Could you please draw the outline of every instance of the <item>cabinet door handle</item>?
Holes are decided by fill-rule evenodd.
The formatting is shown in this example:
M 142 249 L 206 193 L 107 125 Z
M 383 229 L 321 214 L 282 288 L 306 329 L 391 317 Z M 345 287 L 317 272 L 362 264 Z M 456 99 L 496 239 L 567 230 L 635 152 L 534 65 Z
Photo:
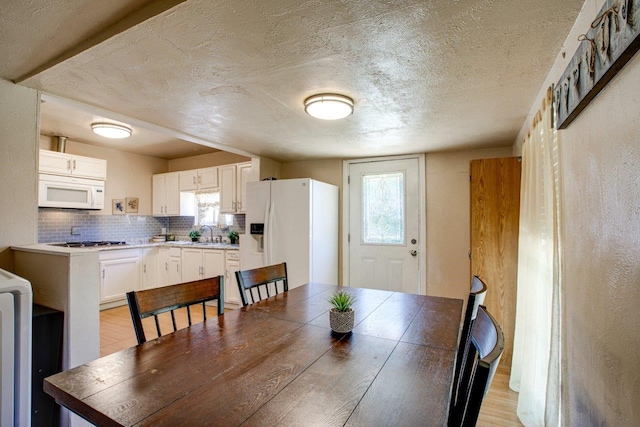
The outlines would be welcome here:
M 198 182 L 196 182 L 196 178 L 197 177 L 193 176 L 193 183 L 194 185 Z
M 71 160 L 69 160 L 71 159 L 67 160 L 67 170 L 69 171 L 73 170 L 71 168 Z
M 202 176 L 198 175 L 198 184 L 202 183 L 201 182 L 201 177 Z
M 168 262 L 165 262 L 165 271 L 168 271 Z
M 76 161 L 74 158 L 73 163 L 73 170 L 76 170 Z
M 143 273 L 146 273 L 146 264 L 144 264 L 143 267 Z
M 103 268 L 102 273 L 102 277 L 104 281 L 105 278 L 105 269 Z

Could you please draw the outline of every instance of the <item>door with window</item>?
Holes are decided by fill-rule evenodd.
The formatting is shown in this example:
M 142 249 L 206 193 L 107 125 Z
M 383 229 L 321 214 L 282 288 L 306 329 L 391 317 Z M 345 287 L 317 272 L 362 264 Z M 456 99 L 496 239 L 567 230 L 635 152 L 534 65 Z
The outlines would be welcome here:
M 345 281 L 351 286 L 371 288 L 418 294 L 426 293 L 424 266 L 426 262 L 425 253 L 425 225 L 421 218 L 424 211 L 424 156 L 415 156 L 380 160 L 347 161 L 347 195 L 348 226 L 345 259 L 348 269 Z

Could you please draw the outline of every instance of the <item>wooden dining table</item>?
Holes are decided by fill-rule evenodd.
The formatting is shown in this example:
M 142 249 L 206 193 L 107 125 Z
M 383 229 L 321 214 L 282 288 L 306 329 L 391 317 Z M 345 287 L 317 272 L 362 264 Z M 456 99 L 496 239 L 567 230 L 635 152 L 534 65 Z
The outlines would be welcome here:
M 446 426 L 463 300 L 369 289 L 309 283 L 252 305 L 217 316 L 170 334 L 101 358 L 45 379 L 44 390 L 60 404 L 94 424 L 101 426 L 201 426 L 399 426 Z M 332 333 L 329 324 L 330 295 L 339 289 L 355 295 L 355 327 L 351 333 L 340 335 Z

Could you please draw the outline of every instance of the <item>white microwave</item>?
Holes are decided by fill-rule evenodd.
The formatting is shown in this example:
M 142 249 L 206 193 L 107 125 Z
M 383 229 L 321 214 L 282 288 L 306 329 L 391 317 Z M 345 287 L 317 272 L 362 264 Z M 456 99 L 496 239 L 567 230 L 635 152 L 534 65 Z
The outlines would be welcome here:
M 43 174 L 39 174 L 38 201 L 38 207 L 72 208 L 75 209 L 104 209 L 104 191 L 105 181 L 100 180 Z

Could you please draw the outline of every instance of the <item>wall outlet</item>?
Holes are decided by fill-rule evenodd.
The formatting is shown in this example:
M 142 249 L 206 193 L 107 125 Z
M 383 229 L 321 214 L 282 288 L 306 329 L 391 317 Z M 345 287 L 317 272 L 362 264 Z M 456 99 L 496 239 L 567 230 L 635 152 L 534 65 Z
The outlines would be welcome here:
M 71 227 L 71 235 L 80 235 L 81 233 L 81 227 Z
M 162 235 L 166 235 L 167 233 L 167 229 L 163 227 L 162 229 L 161 227 L 161 233 Z

